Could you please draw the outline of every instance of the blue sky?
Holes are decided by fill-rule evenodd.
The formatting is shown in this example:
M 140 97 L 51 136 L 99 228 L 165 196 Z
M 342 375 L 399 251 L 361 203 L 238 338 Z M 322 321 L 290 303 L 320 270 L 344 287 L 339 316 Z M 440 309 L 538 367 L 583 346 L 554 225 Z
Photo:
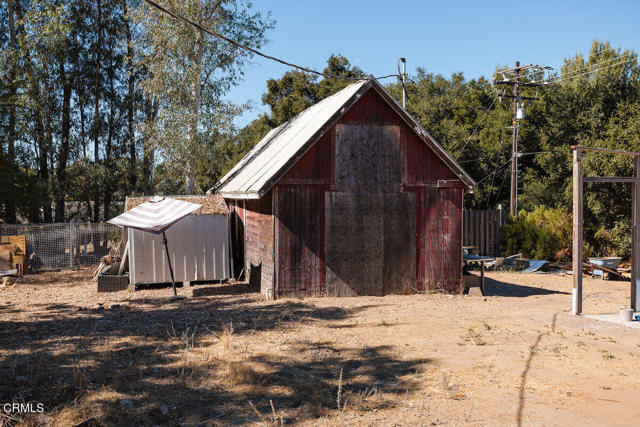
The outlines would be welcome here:
M 408 71 L 411 75 L 418 66 L 448 76 L 455 72 L 463 72 L 466 78 L 490 76 L 497 66 L 512 65 L 516 59 L 523 64 L 560 65 L 565 57 L 581 52 L 587 53 L 593 39 L 609 40 L 612 44 L 640 51 L 640 1 L 515 1 L 493 2 L 471 1 L 403 1 L 351 0 L 335 1 L 255 0 L 254 9 L 271 12 L 277 26 L 266 35 L 270 42 L 261 49 L 266 53 L 306 67 L 322 70 L 331 53 L 340 53 L 367 72 L 376 75 L 397 73 L 397 59 L 406 56 Z M 238 125 L 244 125 L 267 109 L 260 101 L 268 79 L 281 77 L 289 68 L 257 56 L 247 69 L 244 81 L 230 92 L 229 98 L 236 103 L 251 102 L 254 108 L 237 121 Z

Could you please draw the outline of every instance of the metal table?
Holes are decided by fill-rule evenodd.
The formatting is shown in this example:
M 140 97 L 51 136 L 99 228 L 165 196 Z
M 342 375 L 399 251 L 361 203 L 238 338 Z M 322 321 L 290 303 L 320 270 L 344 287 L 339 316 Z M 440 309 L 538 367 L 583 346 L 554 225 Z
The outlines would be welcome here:
M 491 261 L 495 261 L 494 257 L 476 255 L 468 254 L 463 254 L 463 262 L 467 263 L 470 262 L 478 262 L 481 264 L 481 268 L 480 285 L 481 291 L 484 295 L 485 279 L 484 275 L 485 271 L 485 262 Z

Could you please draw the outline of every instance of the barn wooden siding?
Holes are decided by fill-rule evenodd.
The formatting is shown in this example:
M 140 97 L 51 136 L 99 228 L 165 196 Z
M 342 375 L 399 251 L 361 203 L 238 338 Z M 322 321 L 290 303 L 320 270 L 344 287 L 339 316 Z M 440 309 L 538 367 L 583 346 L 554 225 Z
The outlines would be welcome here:
M 384 246 L 399 248 L 390 236 L 409 229 L 415 235 L 406 237 L 416 244 L 413 253 L 415 274 L 408 275 L 419 290 L 442 288 L 453 292 L 458 291 L 461 281 L 462 211 L 463 183 L 389 106 L 375 91 L 369 90 L 308 150 L 278 182 L 274 190 L 276 252 L 276 296 L 300 295 L 343 294 L 345 276 L 337 281 L 327 275 L 327 271 L 334 275 L 346 275 L 345 266 L 341 264 L 334 270 L 327 266 L 327 262 L 338 262 L 335 258 L 327 260 L 327 238 L 339 237 L 340 229 L 328 229 L 326 224 L 327 200 L 335 200 L 334 196 L 325 197 L 325 192 L 357 192 L 358 198 L 371 200 L 372 206 L 385 206 L 383 201 L 375 205 L 376 194 L 414 194 L 413 217 L 402 220 L 406 227 L 396 227 L 394 232 L 378 228 L 377 232 L 381 237 L 373 250 L 383 258 L 378 263 L 366 269 L 376 281 L 399 275 L 389 270 L 393 261 L 384 262 Z M 342 132 L 350 126 L 385 133 L 397 128 L 399 144 L 398 156 L 394 165 L 392 152 L 387 153 L 389 157 L 378 161 L 385 165 L 384 180 L 373 179 L 366 168 L 341 168 L 341 159 L 336 157 L 336 144 L 338 128 Z M 360 261 L 346 257 L 357 255 L 353 247 L 343 254 L 350 275 L 354 277 L 363 274 Z M 345 212 L 355 228 L 368 222 L 365 208 Z M 373 220 L 394 224 L 394 213 L 383 209 Z M 383 290 L 383 293 L 401 293 L 409 291 L 403 282 Z M 388 203 L 411 203 L 409 199 L 393 201 L 391 196 Z M 386 178 L 398 173 L 397 183 Z M 357 288 L 366 285 L 362 281 L 353 285 Z M 357 239 L 358 233 L 351 233 L 352 238 Z M 327 279 L 333 287 L 327 290 Z M 369 236 L 373 236 L 373 231 L 367 231 Z M 389 236 L 385 244 L 384 235 Z
M 259 286 L 262 293 L 270 298 L 273 297 L 274 271 L 274 234 L 272 208 L 272 190 L 260 199 L 245 200 L 243 216 L 246 221 L 243 226 L 245 237 L 245 270 L 248 275 L 251 285 Z

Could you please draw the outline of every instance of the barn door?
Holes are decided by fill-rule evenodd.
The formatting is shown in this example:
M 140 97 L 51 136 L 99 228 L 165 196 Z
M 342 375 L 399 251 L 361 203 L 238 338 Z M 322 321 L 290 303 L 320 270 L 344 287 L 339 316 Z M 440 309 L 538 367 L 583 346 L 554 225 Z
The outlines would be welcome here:
M 326 210 L 326 288 L 329 295 L 342 296 L 404 294 L 410 293 L 415 283 L 416 242 L 415 223 L 416 199 L 414 193 L 355 193 L 327 192 L 325 198 Z
M 458 292 L 461 282 L 461 271 L 462 260 L 461 250 L 462 244 L 461 221 L 462 188 L 428 188 L 412 187 L 417 196 L 417 286 L 418 290 L 433 289 L 443 289 L 450 292 Z
M 415 194 L 401 192 L 400 128 L 396 126 L 372 126 L 337 124 L 336 129 L 335 152 L 335 191 L 325 193 L 325 236 L 326 290 L 329 295 L 383 295 L 391 293 L 408 293 L 415 282 Z
M 323 229 L 324 217 L 321 212 L 324 204 L 324 193 L 328 186 L 316 185 L 277 185 L 275 194 L 276 240 L 277 296 L 281 297 L 289 295 L 319 295 L 324 293 L 324 238 Z

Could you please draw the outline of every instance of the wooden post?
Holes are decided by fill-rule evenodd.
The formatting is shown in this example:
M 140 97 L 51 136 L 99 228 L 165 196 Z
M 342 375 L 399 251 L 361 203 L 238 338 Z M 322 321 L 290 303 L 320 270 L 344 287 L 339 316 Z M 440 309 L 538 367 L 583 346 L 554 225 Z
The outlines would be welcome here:
M 638 301 L 640 301 L 640 226 L 639 222 L 640 210 L 640 156 L 634 156 L 634 176 L 636 180 L 632 185 L 632 241 L 631 264 L 631 302 L 630 306 L 634 311 L 638 311 Z
M 75 236 L 75 232 L 74 223 L 72 220 L 69 225 L 69 241 L 70 267 L 74 267 L 75 261 L 74 250 L 75 252 L 74 244 Z
M 581 160 L 581 152 L 579 148 L 573 149 L 573 279 L 572 302 L 572 315 L 580 315 L 582 312 L 583 255 L 583 172 Z
M 191 285 L 191 281 L 183 281 L 183 287 L 185 291 L 187 297 L 189 298 L 193 297 L 193 288 Z

